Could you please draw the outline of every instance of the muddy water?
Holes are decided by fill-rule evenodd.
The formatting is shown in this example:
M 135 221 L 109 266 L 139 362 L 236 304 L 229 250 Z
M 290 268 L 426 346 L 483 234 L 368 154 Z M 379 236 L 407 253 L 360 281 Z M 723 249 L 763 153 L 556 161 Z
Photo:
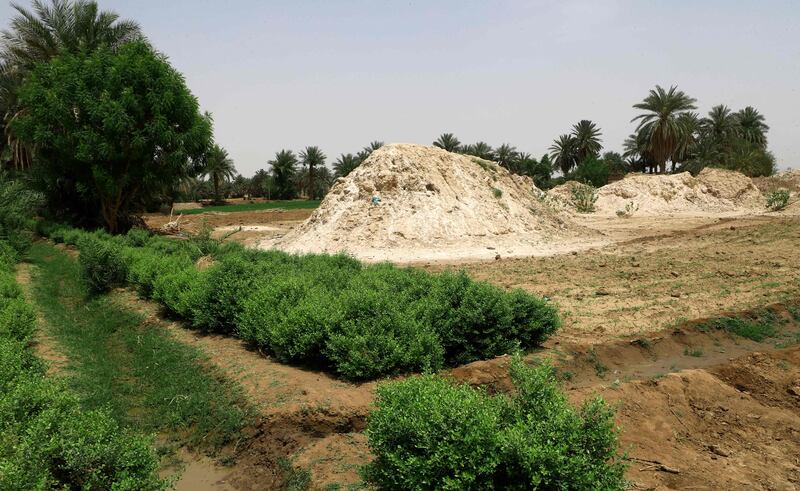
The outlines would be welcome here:
M 177 456 L 182 463 L 177 466 L 168 468 L 162 472 L 162 477 L 169 477 L 179 473 L 179 478 L 174 487 L 175 491 L 227 491 L 236 489 L 228 480 L 235 470 L 219 465 L 210 457 L 193 453 L 185 449 L 180 449 Z

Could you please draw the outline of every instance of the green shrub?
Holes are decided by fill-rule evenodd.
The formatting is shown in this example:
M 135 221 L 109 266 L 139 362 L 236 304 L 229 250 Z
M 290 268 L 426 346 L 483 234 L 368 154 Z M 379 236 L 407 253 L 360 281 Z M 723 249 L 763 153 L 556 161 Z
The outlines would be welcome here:
M 609 179 L 610 171 L 609 167 L 603 159 L 591 158 L 578 165 L 574 172 L 570 175 L 570 179 L 577 181 L 595 188 L 601 187 L 607 184 Z
M 282 276 L 266 282 L 258 287 L 243 303 L 241 312 L 237 320 L 237 334 L 243 339 L 260 347 L 266 348 L 282 361 L 305 362 L 321 361 L 322 357 L 321 352 L 331 327 L 340 316 L 332 296 L 323 289 L 310 283 L 307 278 L 300 276 Z
M 784 209 L 788 204 L 789 199 L 790 195 L 789 191 L 784 189 L 780 189 L 769 192 L 766 197 L 766 207 L 773 211 L 778 211 Z
M 455 386 L 437 376 L 427 375 L 379 385 L 377 391 L 376 409 L 370 414 L 366 431 L 370 448 L 377 458 L 364 469 L 367 480 L 382 489 L 402 489 L 411 490 L 430 489 L 453 490 L 490 488 L 493 478 L 502 456 L 498 451 L 501 445 L 499 429 L 502 421 L 502 405 L 499 400 L 487 397 L 484 393 L 466 386 Z
M 488 396 L 482 391 L 463 385 L 453 385 L 437 376 L 425 376 L 379 385 L 377 392 L 376 410 L 369 416 L 366 432 L 375 460 L 366 466 L 364 474 L 368 481 L 381 489 L 588 489 L 625 490 L 623 458 L 619 455 L 618 433 L 614 424 L 613 411 L 600 399 L 589 400 L 578 409 L 571 406 L 557 386 L 554 369 L 548 364 L 526 367 L 518 356 L 511 362 L 511 376 L 517 391 L 513 396 Z
M 202 299 L 193 313 L 192 322 L 194 326 L 204 330 L 225 333 L 234 332 L 236 315 L 242 310 L 241 304 L 252 292 L 254 282 L 261 270 L 258 264 L 248 260 L 240 255 L 229 255 L 203 272 L 206 277 Z
M 0 241 L 0 269 L 4 268 L 8 269 L 12 269 L 18 258 L 18 254 L 16 250 L 4 241 Z
M 78 399 L 62 386 L 39 376 L 28 376 L 19 379 L 12 389 L 0 397 L 0 415 L 4 423 L 4 437 L 10 444 L 0 451 L 0 488 L 11 490 L 79 488 L 84 489 L 152 490 L 165 489 L 166 483 L 157 477 L 158 459 L 151 447 L 152 439 L 129 434 L 121 430 L 111 416 L 103 411 L 83 411 Z
M 78 244 L 78 243 L 85 234 L 84 232 L 78 229 L 71 228 L 73 229 L 68 229 L 64 231 L 63 236 L 63 242 L 68 245 L 72 245 L 74 246 Z
M 596 190 L 593 186 L 587 184 L 575 185 L 571 190 L 571 201 L 576 210 L 581 213 L 591 213 L 595 211 L 595 204 L 598 198 Z
M 376 287 L 376 283 L 359 277 L 353 280 L 339 298 L 341 321 L 334 327 L 325 348 L 325 352 L 339 374 L 350 379 L 368 379 L 384 375 L 412 371 L 431 371 L 441 369 L 444 354 L 439 337 L 430 326 L 413 315 L 409 315 L 407 308 L 410 304 L 407 298 L 403 298 L 403 289 L 398 289 L 397 295 L 390 295 L 388 291 Z
M 157 276 L 153 283 L 153 298 L 159 301 L 172 313 L 184 319 L 191 319 L 194 312 L 198 310 L 205 297 L 207 276 L 193 267 L 185 267 L 174 271 L 163 273 Z
M 148 230 L 139 228 L 131 228 L 127 233 L 125 237 L 126 241 L 130 246 L 135 247 L 142 247 L 146 245 L 150 238 L 151 234 Z
M 63 228 L 56 228 L 50 232 L 49 237 L 54 243 L 59 244 L 64 242 L 64 236 L 67 230 Z
M 32 335 L 36 326 L 36 316 L 32 307 L 22 298 L 18 298 L 10 301 L 4 306 L 0 306 L 0 337 L 9 337 L 21 341 L 28 340 Z
M 82 279 L 91 293 L 100 293 L 108 291 L 113 287 L 123 283 L 127 274 L 127 270 L 120 247 L 108 241 L 103 241 L 87 234 L 81 238 L 78 245 L 80 250 L 79 261 Z

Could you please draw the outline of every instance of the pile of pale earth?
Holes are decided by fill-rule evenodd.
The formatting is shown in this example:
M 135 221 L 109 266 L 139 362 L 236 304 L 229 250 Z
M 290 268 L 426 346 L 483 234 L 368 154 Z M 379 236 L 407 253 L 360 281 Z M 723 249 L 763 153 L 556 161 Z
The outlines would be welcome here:
M 602 243 L 600 235 L 575 224 L 566 214 L 547 205 L 542 198 L 543 194 L 528 177 L 512 174 L 495 163 L 430 147 L 407 144 L 391 144 L 380 148 L 348 176 L 336 182 L 319 207 L 308 220 L 282 237 L 261 242 L 263 248 L 276 247 L 289 252 L 310 253 L 328 253 L 345 252 L 364 260 L 412 261 L 463 258 L 492 258 L 498 255 L 511 256 L 550 254 L 576 248 L 575 241 L 582 236 L 579 248 Z
M 628 174 L 624 179 L 599 188 L 597 192 L 596 213 L 602 215 L 613 215 L 625 210 L 640 215 L 662 215 L 751 214 L 765 211 L 765 198 L 750 178 L 738 172 L 711 168 L 706 168 L 695 177 L 688 172 L 666 175 Z M 568 182 L 551 190 L 548 194 L 569 207 L 575 182 Z

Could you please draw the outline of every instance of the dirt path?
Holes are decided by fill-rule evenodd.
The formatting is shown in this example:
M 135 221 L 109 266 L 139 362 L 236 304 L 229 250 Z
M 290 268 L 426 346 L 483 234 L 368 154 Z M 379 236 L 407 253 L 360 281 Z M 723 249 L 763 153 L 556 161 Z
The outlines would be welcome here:
M 38 327 L 35 332 L 34 339 L 34 346 L 37 356 L 46 362 L 49 375 L 55 375 L 62 374 L 68 365 L 69 361 L 61 348 L 53 337 L 48 334 L 44 317 L 40 311 L 36 308 L 37 323 Z M 16 273 L 16 281 L 21 285 L 26 301 L 35 306 L 31 289 L 31 281 L 33 265 L 24 263 L 18 263 Z

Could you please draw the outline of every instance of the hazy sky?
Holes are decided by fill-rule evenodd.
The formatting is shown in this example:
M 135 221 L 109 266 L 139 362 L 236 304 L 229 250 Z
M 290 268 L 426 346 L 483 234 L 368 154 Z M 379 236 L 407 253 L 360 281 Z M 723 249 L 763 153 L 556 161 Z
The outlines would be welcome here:
M 676 85 L 697 99 L 701 114 L 720 102 L 736 109 L 752 104 L 764 114 L 770 127 L 769 142 L 781 169 L 800 166 L 800 1 L 571 1 L 555 2 L 513 1 L 342 1 L 100 0 L 100 6 L 139 21 L 148 37 L 184 75 L 203 108 L 214 114 L 216 140 L 228 149 L 242 175 L 250 176 L 283 147 L 298 151 L 307 145 L 320 145 L 331 161 L 342 152 L 355 152 L 370 141 L 430 143 L 442 132 L 453 132 L 466 144 L 482 139 L 495 146 L 506 141 L 537 156 L 546 152 L 553 139 L 580 119 L 592 119 L 602 128 L 604 148 L 619 151 L 624 137 L 632 132 L 633 104 L 641 100 L 655 84 Z M 0 9 L 5 26 L 12 10 L 5 4 Z

